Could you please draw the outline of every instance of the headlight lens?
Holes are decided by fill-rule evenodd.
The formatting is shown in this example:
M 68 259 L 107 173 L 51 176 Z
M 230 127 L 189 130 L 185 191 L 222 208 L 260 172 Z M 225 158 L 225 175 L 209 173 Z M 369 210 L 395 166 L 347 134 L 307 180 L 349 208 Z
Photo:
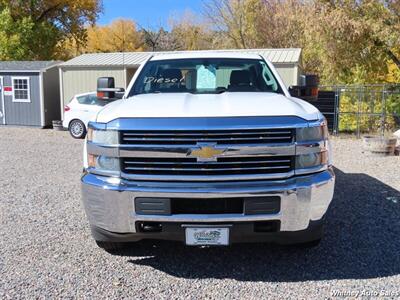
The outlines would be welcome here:
M 296 131 L 296 140 L 297 142 L 318 141 L 326 140 L 328 138 L 328 134 L 327 123 L 325 119 L 319 126 L 300 128 L 299 127 Z
M 88 166 L 95 169 L 99 171 L 108 171 L 119 172 L 120 170 L 120 166 L 119 159 L 114 157 L 102 156 L 93 155 L 89 154 L 88 161 Z
M 323 152 L 315 153 L 311 153 L 302 155 L 298 155 L 296 158 L 296 169 L 300 169 L 316 167 L 321 166 L 327 164 L 327 152 L 325 151 Z
M 115 145 L 119 143 L 119 136 L 118 131 L 110 130 L 98 130 L 91 128 L 89 128 L 87 136 L 88 141 L 90 141 L 94 143 L 111 145 Z

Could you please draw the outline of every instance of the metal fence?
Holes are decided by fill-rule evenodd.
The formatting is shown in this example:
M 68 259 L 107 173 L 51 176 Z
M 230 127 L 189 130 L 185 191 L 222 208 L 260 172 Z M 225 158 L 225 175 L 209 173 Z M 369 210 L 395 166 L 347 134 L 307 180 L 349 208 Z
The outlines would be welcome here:
M 333 134 L 337 134 L 344 133 L 357 135 L 358 138 L 363 134 L 377 134 L 384 135 L 400 128 L 400 84 L 391 85 L 385 84 L 373 84 L 369 85 L 335 86 L 320 86 L 320 95 L 324 95 L 314 103 L 327 118 L 329 122 L 334 122 L 331 126 Z

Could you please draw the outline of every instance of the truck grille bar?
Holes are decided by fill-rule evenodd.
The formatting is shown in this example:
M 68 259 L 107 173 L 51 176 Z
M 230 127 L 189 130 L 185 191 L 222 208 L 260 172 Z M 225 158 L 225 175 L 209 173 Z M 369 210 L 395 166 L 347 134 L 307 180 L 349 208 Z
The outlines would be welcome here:
M 198 143 L 214 143 L 220 145 L 240 145 L 263 144 L 267 144 L 292 143 L 294 134 L 292 129 L 243 129 L 239 130 L 224 130 L 202 131 L 201 130 L 185 131 L 178 130 L 174 131 L 166 131 L 162 130 L 152 131 L 121 131 L 121 144 L 134 145 L 195 145 Z
M 146 130 L 120 130 L 120 145 L 124 152 L 120 155 L 122 177 L 133 180 L 155 180 L 163 181 L 167 180 L 186 181 L 221 181 L 244 180 L 256 180 L 274 178 L 288 178 L 294 174 L 294 153 L 290 155 L 285 147 L 294 146 L 295 132 L 293 128 L 244 128 L 245 124 L 239 126 L 243 128 L 201 130 L 202 129 L 174 130 L 164 130 L 159 127 Z M 190 154 L 193 149 L 201 149 L 208 146 L 226 149 L 223 155 L 217 156 L 210 160 L 202 160 Z M 262 151 L 263 148 L 268 150 Z
M 127 174 L 144 175 L 169 175 L 173 176 L 190 175 L 197 176 L 220 175 L 253 175 L 281 173 L 287 173 L 293 170 L 293 157 L 289 156 L 263 156 L 251 157 L 242 156 L 238 157 L 219 157 L 216 162 L 197 162 L 196 158 L 143 158 L 122 158 L 122 172 Z

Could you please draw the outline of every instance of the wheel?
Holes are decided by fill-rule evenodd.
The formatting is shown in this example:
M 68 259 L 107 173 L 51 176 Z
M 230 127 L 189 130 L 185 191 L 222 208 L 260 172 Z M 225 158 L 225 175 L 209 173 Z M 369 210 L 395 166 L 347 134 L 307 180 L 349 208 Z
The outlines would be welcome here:
M 86 128 L 83 122 L 79 120 L 75 119 L 76 120 L 72 120 L 69 125 L 69 131 L 72 137 L 76 138 L 77 139 L 83 139 L 86 135 Z
M 128 246 L 128 243 L 118 242 L 112 242 L 96 241 L 96 244 L 101 248 L 107 252 L 111 254 L 117 254 L 119 253 Z

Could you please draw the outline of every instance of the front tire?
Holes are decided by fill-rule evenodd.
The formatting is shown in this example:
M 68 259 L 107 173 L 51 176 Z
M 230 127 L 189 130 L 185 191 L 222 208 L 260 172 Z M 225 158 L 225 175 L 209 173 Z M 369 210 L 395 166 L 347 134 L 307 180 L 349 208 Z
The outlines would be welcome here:
M 85 138 L 86 134 L 86 129 L 85 125 L 82 121 L 75 119 L 76 120 L 72 120 L 69 125 L 69 131 L 72 137 L 76 139 L 81 139 Z

